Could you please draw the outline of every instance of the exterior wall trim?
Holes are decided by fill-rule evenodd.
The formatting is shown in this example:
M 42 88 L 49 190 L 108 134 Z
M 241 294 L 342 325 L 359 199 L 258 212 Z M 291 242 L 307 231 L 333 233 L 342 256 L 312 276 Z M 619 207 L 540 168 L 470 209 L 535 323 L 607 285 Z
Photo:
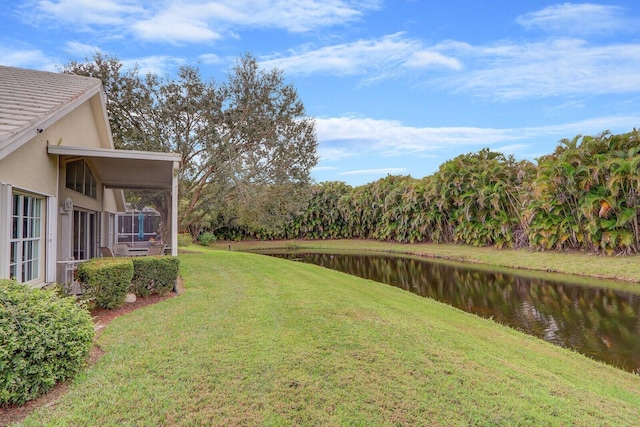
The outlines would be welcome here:
M 12 185 L 0 182 L 0 278 L 9 278 L 9 258 L 10 256 L 9 245 L 11 229 L 11 217 L 12 195 Z

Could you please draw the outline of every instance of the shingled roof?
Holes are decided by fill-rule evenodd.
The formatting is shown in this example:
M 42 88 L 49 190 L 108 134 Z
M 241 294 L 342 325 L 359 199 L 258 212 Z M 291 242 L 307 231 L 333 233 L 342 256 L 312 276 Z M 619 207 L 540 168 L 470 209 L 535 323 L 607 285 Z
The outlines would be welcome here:
M 77 106 L 101 91 L 102 86 L 100 79 L 61 73 L 57 73 L 10 67 L 0 65 L 0 158 L 4 157 L 37 134 L 38 130 L 46 127 L 60 118 Z

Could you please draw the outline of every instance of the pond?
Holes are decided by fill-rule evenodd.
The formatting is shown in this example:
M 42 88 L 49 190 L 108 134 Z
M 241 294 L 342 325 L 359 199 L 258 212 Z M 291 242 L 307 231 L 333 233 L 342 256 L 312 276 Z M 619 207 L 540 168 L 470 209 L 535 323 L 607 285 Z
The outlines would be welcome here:
M 267 254 L 315 264 L 364 278 L 398 287 L 424 297 L 428 297 L 509 326 L 557 345 L 571 349 L 631 372 L 640 372 L 640 295 L 632 293 L 541 278 L 526 277 L 504 272 L 493 272 L 467 266 L 399 256 L 368 254 L 295 253 L 271 253 Z

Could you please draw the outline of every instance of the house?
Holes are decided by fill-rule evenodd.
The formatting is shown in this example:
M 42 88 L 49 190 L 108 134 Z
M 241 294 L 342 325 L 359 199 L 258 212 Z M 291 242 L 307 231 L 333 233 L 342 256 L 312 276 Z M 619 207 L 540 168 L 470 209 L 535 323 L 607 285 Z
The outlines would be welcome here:
M 120 150 L 114 148 L 101 80 L 94 78 L 0 66 L 0 278 L 16 277 L 18 281 L 35 286 L 64 281 L 65 268 L 71 263 L 98 256 L 100 247 L 115 244 L 115 225 L 117 213 L 125 210 L 124 189 L 167 191 L 171 194 L 169 245 L 173 256 L 177 254 L 177 179 L 180 162 L 179 154 Z

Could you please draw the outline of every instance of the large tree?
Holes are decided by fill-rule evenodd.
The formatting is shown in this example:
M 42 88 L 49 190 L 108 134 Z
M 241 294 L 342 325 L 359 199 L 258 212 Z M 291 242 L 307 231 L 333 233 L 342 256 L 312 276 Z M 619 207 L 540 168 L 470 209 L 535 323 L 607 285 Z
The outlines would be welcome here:
M 286 83 L 281 70 L 262 70 L 254 57 L 247 55 L 241 57 L 231 69 L 225 82 L 203 79 L 198 68 L 190 66 L 180 67 L 176 78 L 163 78 L 153 74 L 142 76 L 138 68 L 126 70 L 118 58 L 97 54 L 85 63 L 71 62 L 64 67 L 65 72 L 100 78 L 104 85 L 114 141 L 117 148 L 157 151 L 176 152 L 181 154 L 179 228 L 190 231 L 194 237 L 204 228 L 224 227 L 241 225 L 273 227 L 301 208 L 307 194 L 311 168 L 317 164 L 315 122 L 305 114 L 304 106 L 294 87 Z M 168 196 L 163 193 L 138 195 L 140 201 L 152 204 L 161 214 L 166 225 L 168 212 Z

